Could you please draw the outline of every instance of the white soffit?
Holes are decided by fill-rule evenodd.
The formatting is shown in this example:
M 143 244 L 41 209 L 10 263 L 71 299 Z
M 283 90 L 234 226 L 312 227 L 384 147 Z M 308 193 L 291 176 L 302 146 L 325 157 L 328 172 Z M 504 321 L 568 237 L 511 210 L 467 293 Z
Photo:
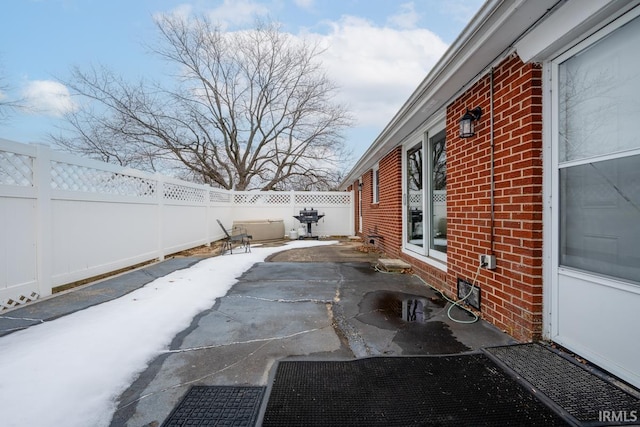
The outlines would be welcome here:
M 543 21 L 516 43 L 515 47 L 519 56 L 523 62 L 540 62 L 549 59 L 549 56 L 575 39 L 586 32 L 598 30 L 597 26 L 605 18 L 619 12 L 624 12 L 638 5 L 640 1 L 600 0 L 570 0 Z

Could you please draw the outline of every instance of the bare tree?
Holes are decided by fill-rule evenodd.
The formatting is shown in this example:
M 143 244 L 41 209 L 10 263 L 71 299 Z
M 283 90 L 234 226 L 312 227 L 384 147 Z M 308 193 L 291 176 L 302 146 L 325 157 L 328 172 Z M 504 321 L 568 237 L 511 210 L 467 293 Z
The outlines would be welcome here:
M 146 163 L 148 168 L 156 170 L 180 164 L 195 180 L 228 189 L 289 189 L 302 185 L 316 189 L 333 187 L 339 178 L 338 168 L 347 158 L 341 133 L 350 123 L 350 117 L 344 107 L 333 102 L 336 88 L 323 72 L 319 60 L 322 51 L 318 46 L 295 39 L 283 32 L 274 24 L 259 24 L 255 30 L 230 33 L 223 32 L 204 18 L 188 21 L 166 16 L 157 20 L 161 42 L 154 52 L 178 68 L 176 88 L 167 89 L 144 82 L 129 84 L 103 67 L 86 72 L 74 69 L 72 81 L 65 83 L 77 93 L 97 103 L 98 109 L 84 108 L 68 117 L 74 131 L 74 138 L 55 138 L 59 145 L 83 154 L 138 167 Z
M 423 183 L 423 168 L 422 151 L 422 147 L 417 149 L 413 149 L 409 154 L 408 165 L 409 187 L 410 190 L 421 190 Z
M 446 190 L 446 147 L 444 131 L 440 134 L 438 134 L 433 138 L 431 139 L 432 143 L 432 155 L 433 181 L 432 186 L 433 190 Z
M 10 90 L 10 86 L 4 82 L 4 77 L 1 72 L 3 70 L 0 70 L 0 124 L 4 123 L 8 121 L 10 116 L 14 111 L 22 106 L 22 101 L 8 98 L 6 94 Z

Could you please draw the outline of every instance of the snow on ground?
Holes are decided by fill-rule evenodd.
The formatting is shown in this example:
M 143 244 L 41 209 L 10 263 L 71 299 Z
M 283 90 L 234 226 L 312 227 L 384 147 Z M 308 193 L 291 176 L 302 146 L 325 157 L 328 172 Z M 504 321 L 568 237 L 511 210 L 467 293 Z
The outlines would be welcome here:
M 118 397 L 155 356 L 166 349 L 175 335 L 189 326 L 192 319 L 200 312 L 211 307 L 217 298 L 224 296 L 242 273 L 271 254 L 288 249 L 335 243 L 336 242 L 294 241 L 282 247 L 270 248 L 252 248 L 253 252 L 208 258 L 187 269 L 176 271 L 120 298 L 0 338 L 0 402 L 2 425 L 7 426 L 79 426 L 108 426 L 116 407 Z

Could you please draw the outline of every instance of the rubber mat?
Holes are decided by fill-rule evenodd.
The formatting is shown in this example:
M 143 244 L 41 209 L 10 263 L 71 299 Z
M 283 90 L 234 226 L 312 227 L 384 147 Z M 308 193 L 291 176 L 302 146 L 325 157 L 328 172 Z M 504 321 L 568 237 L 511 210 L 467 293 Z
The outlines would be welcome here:
M 596 372 L 591 372 L 573 361 L 538 343 L 488 348 L 484 350 L 494 356 L 532 387 L 550 399 L 552 404 L 560 408 L 581 425 L 590 426 L 613 425 L 640 425 L 640 394 L 634 396 L 632 390 L 625 390 L 605 378 Z
M 162 425 L 163 427 L 194 426 L 216 426 L 253 427 L 256 423 L 265 388 L 261 387 L 211 386 L 192 386 L 181 401 L 172 412 Z
M 262 426 L 464 426 L 503 426 L 510 425 L 549 426 L 566 425 L 565 421 L 499 368 L 484 353 L 452 356 L 379 357 L 342 361 L 282 361 L 278 363 L 269 393 L 269 398 L 261 418 Z

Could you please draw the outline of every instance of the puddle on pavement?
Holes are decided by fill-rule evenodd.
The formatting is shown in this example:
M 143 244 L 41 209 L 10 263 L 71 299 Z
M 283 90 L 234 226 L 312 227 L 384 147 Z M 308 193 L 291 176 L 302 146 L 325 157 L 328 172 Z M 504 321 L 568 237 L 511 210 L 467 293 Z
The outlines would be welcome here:
M 385 329 L 396 329 L 404 323 L 424 323 L 428 321 L 436 309 L 444 307 L 446 303 L 444 300 L 436 296 L 431 297 L 414 295 L 397 292 L 381 291 L 367 293 L 359 304 L 359 312 L 358 319 L 366 323 Z
M 393 343 L 399 346 L 402 350 L 402 355 L 437 354 L 453 354 L 471 350 L 470 348 L 458 341 L 447 324 L 443 322 L 434 320 L 421 324 L 416 324 L 412 327 L 404 328 L 398 331 L 393 339 Z
M 364 323 L 383 329 L 398 331 L 392 341 L 402 349 L 402 354 L 451 354 L 469 350 L 469 348 L 457 340 L 446 323 L 431 319 L 434 315 L 441 312 L 447 302 L 438 295 L 430 296 L 413 295 L 399 292 L 381 291 L 374 291 L 366 294 L 360 302 L 358 320 Z
M 402 301 L 402 314 L 401 316 L 402 320 L 409 322 L 418 322 L 423 323 L 429 318 L 428 313 L 425 313 L 425 309 L 428 304 L 427 299 L 417 298 L 415 299 L 406 299 Z

